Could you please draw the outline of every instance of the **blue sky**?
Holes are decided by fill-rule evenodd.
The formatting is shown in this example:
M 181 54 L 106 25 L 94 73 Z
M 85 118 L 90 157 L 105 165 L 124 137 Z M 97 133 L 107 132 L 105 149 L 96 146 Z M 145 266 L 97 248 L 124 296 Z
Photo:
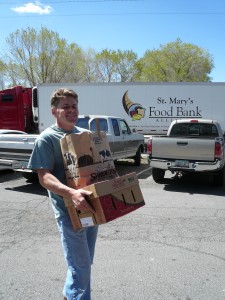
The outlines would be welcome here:
M 11 33 L 19 29 L 25 29 L 28 27 L 39 29 L 43 26 L 58 33 L 60 38 L 64 38 L 70 43 L 74 42 L 85 50 L 92 48 L 99 52 L 103 49 L 119 50 L 132 50 L 137 54 L 139 58 L 143 56 L 146 50 L 158 49 L 162 45 L 172 42 L 179 38 L 184 42 L 193 44 L 202 48 L 207 51 L 213 56 L 215 66 L 211 74 L 212 81 L 217 82 L 225 82 L 225 0 L 134 0 L 89 0 L 61 1 L 57 0 L 41 1 L 0 0 L 0 57 L 3 50 L 6 50 L 5 38 Z

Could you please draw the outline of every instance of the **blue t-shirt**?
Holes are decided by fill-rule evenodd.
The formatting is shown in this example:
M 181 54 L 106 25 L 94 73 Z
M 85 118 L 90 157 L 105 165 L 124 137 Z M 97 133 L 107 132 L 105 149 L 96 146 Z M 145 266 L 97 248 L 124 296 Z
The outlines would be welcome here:
M 76 127 L 72 130 L 68 131 L 58 127 L 54 125 L 43 131 L 38 137 L 35 142 L 34 148 L 29 161 L 28 166 L 29 169 L 46 169 L 50 170 L 53 175 L 60 181 L 64 184 L 67 184 L 66 179 L 64 166 L 60 143 L 60 139 L 67 134 L 81 132 L 86 130 L 82 128 Z M 48 190 L 48 194 L 51 201 L 56 218 L 66 215 L 68 215 L 68 211 L 64 203 L 63 197 L 55 194 Z

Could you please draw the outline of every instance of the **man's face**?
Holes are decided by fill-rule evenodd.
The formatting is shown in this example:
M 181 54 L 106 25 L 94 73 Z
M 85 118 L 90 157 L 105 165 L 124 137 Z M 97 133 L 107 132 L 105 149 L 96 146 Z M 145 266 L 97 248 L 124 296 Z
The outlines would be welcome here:
M 57 126 L 63 129 L 68 130 L 72 130 L 75 125 L 77 121 L 79 112 L 78 109 L 78 104 L 77 100 L 72 97 L 64 97 L 62 98 L 61 98 L 57 107 L 52 107 L 52 113 L 55 117 Z

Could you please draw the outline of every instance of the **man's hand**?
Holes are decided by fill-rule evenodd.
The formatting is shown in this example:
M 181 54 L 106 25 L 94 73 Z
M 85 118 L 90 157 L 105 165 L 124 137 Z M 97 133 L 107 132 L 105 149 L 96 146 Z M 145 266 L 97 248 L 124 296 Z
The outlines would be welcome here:
M 71 198 L 73 202 L 76 209 L 81 210 L 86 210 L 90 211 L 95 212 L 93 208 L 88 201 L 88 197 L 92 194 L 92 192 L 81 189 L 77 189 L 76 191 L 74 188 L 73 193 L 71 193 Z
M 86 210 L 90 211 L 95 212 L 94 209 L 87 200 L 88 198 L 92 193 L 92 192 L 81 189 L 74 189 L 67 186 L 60 182 L 49 170 L 45 169 L 38 169 L 37 171 L 39 179 L 40 184 L 45 188 L 51 191 L 56 194 L 60 195 L 63 197 L 70 197 L 72 200 L 76 209 L 81 210 Z

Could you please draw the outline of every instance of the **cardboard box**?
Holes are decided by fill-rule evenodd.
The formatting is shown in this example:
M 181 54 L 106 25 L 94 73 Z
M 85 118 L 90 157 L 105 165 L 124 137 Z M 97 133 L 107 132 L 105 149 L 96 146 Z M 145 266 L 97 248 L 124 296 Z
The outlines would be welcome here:
M 65 204 L 68 209 L 70 216 L 74 229 L 78 229 L 84 227 L 93 226 L 97 224 L 103 224 L 111 221 L 127 214 L 145 205 L 142 193 L 139 186 L 138 179 L 135 173 L 131 173 L 123 176 L 117 177 L 113 179 L 100 182 L 82 188 L 92 192 L 92 197 L 90 197 L 89 201 L 91 205 L 95 210 L 95 214 L 89 211 L 82 211 L 76 210 L 71 199 L 64 199 Z
M 105 132 L 82 132 L 80 133 L 75 133 L 69 134 L 63 137 L 60 141 L 64 164 L 66 177 L 68 186 L 79 189 L 91 184 L 102 181 L 112 179 L 117 175 L 108 140 Z

